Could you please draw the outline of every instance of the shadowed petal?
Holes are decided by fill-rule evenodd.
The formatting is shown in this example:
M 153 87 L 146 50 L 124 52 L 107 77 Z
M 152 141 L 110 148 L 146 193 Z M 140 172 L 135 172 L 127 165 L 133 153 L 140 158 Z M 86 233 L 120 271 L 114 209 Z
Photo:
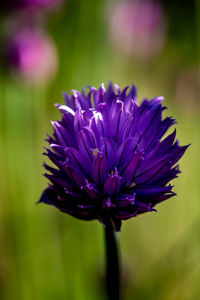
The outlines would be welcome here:
M 109 82 L 108 86 L 103 98 L 103 101 L 109 105 L 107 106 L 111 106 L 111 104 L 112 104 L 115 99 L 116 101 L 117 96 L 116 96 L 114 88 L 112 82 Z
M 58 123 L 60 122 L 52 122 L 54 121 L 51 122 L 54 128 L 57 140 L 58 140 L 58 144 L 59 144 L 64 147 L 66 147 L 68 145 L 68 141 L 65 138 L 65 129 Z
M 72 181 L 73 182 L 79 187 L 84 185 L 85 179 L 86 179 L 85 175 L 81 172 L 77 168 L 73 166 L 73 167 L 70 165 L 68 161 L 67 160 L 64 164 L 65 169 L 67 174 Z
M 88 157 L 91 162 L 93 161 L 93 157 L 91 149 L 92 148 L 90 144 L 89 143 L 88 137 L 86 135 L 82 129 L 78 134 L 78 138 L 77 136 L 79 149 L 83 154 L 83 155 Z
M 120 187 L 120 182 L 122 178 L 118 174 L 118 173 L 116 168 L 114 172 L 112 173 L 114 174 L 109 175 L 106 180 L 104 184 L 104 193 L 111 197 L 116 195 L 117 194 L 118 194 Z
M 93 183 L 91 183 L 86 180 L 86 184 L 85 185 L 81 187 L 81 189 L 86 191 L 87 195 L 92 199 L 98 199 L 101 195 L 101 194 L 98 189 L 97 186 Z
M 93 179 L 95 183 L 100 184 L 100 185 L 103 184 L 107 176 L 107 162 L 105 156 L 102 152 L 97 151 L 96 153 L 95 150 L 93 152 L 94 156 L 92 172 L 92 179 Z
M 68 159 L 70 162 L 70 164 L 74 166 L 82 172 L 88 174 L 90 174 L 92 166 L 92 165 L 91 161 L 87 155 L 84 155 L 84 153 L 75 149 L 76 148 L 68 147 L 66 148 L 65 149 L 65 154 Z
M 75 104 L 72 100 L 68 93 L 64 92 L 63 93 L 63 97 L 65 101 L 66 106 L 70 107 L 74 112 L 76 108 L 75 109 Z
M 135 151 L 137 147 L 137 145 L 140 139 L 141 135 L 141 134 L 139 131 L 138 134 L 134 137 L 127 138 L 122 145 L 121 145 L 117 151 L 116 155 L 118 164 L 118 168 L 123 168 L 127 163 L 127 162 Z
M 111 202 L 111 199 L 109 198 L 105 198 L 107 199 L 103 199 L 102 202 L 102 208 L 106 210 L 110 210 L 108 209 L 113 208 L 116 206 Z
M 121 194 L 117 197 L 116 202 L 118 204 L 115 204 L 121 208 L 124 208 L 134 205 L 135 201 L 135 194 Z
M 125 166 L 121 169 L 120 170 L 120 174 L 122 177 L 123 178 L 122 181 L 126 186 L 130 185 L 134 179 L 135 174 L 137 167 L 138 164 L 141 159 L 142 159 L 144 152 L 137 148 L 137 149 L 132 155 L 130 159 Z
M 84 127 L 88 125 L 88 120 L 86 115 L 84 111 L 81 111 L 80 109 L 76 111 L 74 118 L 74 129 L 76 134 Z
M 42 202 L 47 204 L 54 205 L 54 202 L 57 198 L 57 194 L 55 190 L 49 187 L 50 188 L 45 189 L 42 194 L 38 202 L 36 203 L 40 203 Z

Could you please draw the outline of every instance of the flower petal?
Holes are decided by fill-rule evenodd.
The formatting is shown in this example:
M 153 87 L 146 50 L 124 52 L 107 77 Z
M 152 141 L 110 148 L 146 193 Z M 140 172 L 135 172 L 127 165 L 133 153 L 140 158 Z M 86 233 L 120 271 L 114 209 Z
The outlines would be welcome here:
M 120 208 L 124 208 L 129 207 L 133 205 L 134 205 L 135 201 L 135 194 L 121 194 L 117 197 L 116 201 L 116 205 L 120 207 Z
M 83 186 L 81 186 L 81 189 L 84 190 L 91 199 L 100 199 L 98 198 L 102 195 L 101 194 L 97 188 L 97 186 L 93 183 L 91 183 L 86 180 L 86 184 Z
M 104 184 L 104 193 L 109 196 L 112 197 L 113 197 L 117 194 L 118 194 L 120 187 L 120 182 L 122 178 L 118 175 L 117 169 L 115 167 L 115 172 L 114 170 L 113 174 L 109 175 L 108 176 Z
M 92 178 L 94 181 L 96 183 L 100 185 L 104 183 L 107 176 L 107 162 L 104 154 L 103 153 L 98 151 L 97 150 L 96 154 L 94 150 L 94 156 L 92 172 Z
M 134 152 L 133 152 L 131 157 L 127 164 L 122 168 L 119 171 L 122 178 L 122 182 L 127 186 L 131 184 L 134 179 L 135 174 L 137 167 L 138 164 L 141 159 L 142 159 L 144 152 L 137 148 L 138 149 Z

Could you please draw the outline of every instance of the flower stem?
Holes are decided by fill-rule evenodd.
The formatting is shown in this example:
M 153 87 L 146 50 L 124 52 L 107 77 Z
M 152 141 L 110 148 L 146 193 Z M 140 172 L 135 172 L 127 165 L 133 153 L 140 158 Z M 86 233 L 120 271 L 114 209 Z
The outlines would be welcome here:
M 119 300 L 120 298 L 120 272 L 119 259 L 117 241 L 116 233 L 111 223 L 108 223 L 105 228 L 105 238 L 106 258 L 106 280 L 107 290 L 108 300 Z

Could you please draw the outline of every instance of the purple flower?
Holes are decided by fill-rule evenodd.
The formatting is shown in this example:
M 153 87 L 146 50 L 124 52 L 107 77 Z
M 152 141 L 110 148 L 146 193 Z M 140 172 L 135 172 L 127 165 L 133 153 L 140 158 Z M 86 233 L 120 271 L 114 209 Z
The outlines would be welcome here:
M 188 146 L 181 146 L 175 141 L 176 131 L 163 139 L 166 132 L 176 121 L 170 117 L 162 119 L 162 111 L 167 108 L 161 105 L 162 97 L 157 97 L 150 100 L 145 99 L 139 106 L 137 102 L 136 89 L 133 85 L 130 90 L 126 87 L 122 90 L 117 86 L 110 83 L 106 90 L 103 85 L 98 89 L 90 87 L 88 93 L 74 90 L 72 96 L 64 93 L 65 105 L 56 105 L 62 114 L 62 121 L 51 122 L 54 128 L 53 136 L 48 138 L 49 146 L 44 154 L 49 158 L 56 168 L 45 164 L 44 166 L 48 173 L 44 175 L 50 181 L 50 185 L 43 193 L 39 201 L 55 206 L 62 211 L 80 219 L 87 220 L 97 219 L 105 225 L 111 221 L 115 229 L 119 232 L 122 221 L 148 211 L 154 211 L 155 205 L 175 195 L 172 191 L 172 186 L 167 184 L 180 172 L 176 163 L 181 158 Z
M 58 5 L 62 0 L 21 0 L 21 2 L 23 2 L 25 6 L 30 7 L 46 8 L 48 8 L 54 5 Z
M 52 79 L 56 72 L 57 68 L 57 53 L 54 45 L 50 38 L 43 32 L 36 28 L 32 26 L 18 26 L 20 27 L 13 31 L 6 40 L 5 53 L 6 62 L 13 72 L 15 74 L 25 81 L 32 84 L 36 84 L 46 83 Z
M 2 9 L 8 10 L 25 9 L 38 10 L 49 9 L 53 7 L 58 6 L 64 0 L 1 0 L 0 7 Z
M 127 1 L 120 1 L 116 4 L 111 7 L 109 15 L 109 26 L 111 39 L 116 47 L 125 54 L 130 55 L 134 55 L 141 58 L 148 58 L 158 53 L 160 49 L 164 46 L 165 39 L 166 23 L 164 13 L 161 4 L 155 0 L 129 0 Z

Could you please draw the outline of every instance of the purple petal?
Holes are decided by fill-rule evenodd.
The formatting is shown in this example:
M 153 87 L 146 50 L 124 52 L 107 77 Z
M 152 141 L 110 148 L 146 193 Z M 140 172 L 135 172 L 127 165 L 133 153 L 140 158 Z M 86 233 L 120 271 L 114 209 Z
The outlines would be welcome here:
M 113 143 L 110 139 L 106 138 L 103 138 L 102 141 L 102 151 L 104 152 L 107 162 L 108 167 L 108 171 L 112 171 L 117 164 L 117 157 L 116 152 L 115 152 L 113 147 Z
M 44 176 L 51 181 L 52 184 L 57 185 L 62 188 L 68 187 L 69 186 L 73 184 L 69 181 L 69 178 L 62 178 L 64 177 L 52 175 L 45 173 Z
M 94 103 L 94 107 L 96 107 L 101 103 L 103 102 L 103 98 L 105 93 L 105 89 L 103 85 L 103 83 L 98 90 L 96 88 L 92 87 L 90 87 L 91 92 L 92 92 Z
M 119 206 L 121 208 L 129 207 L 130 206 L 134 205 L 135 201 L 135 194 L 121 194 L 117 197 L 116 202 L 118 207 Z
M 83 155 L 88 157 L 88 158 L 91 162 L 93 161 L 93 157 L 90 145 L 89 147 L 89 142 L 88 138 L 85 133 L 81 130 L 78 135 L 77 140 L 78 138 L 78 145 L 79 149 L 83 154 Z
M 61 146 L 57 144 L 50 144 L 50 148 L 53 149 L 54 153 L 60 156 L 64 159 L 65 159 L 64 150 L 65 149 Z
M 119 170 L 121 175 L 123 179 L 122 178 L 123 183 L 127 186 L 130 185 L 134 178 L 137 167 L 137 166 L 139 162 L 142 158 L 144 153 L 138 147 L 137 149 L 132 155 L 130 159 L 126 165 L 123 168 Z
M 75 115 L 75 111 L 68 106 L 64 105 L 58 105 L 60 104 L 56 105 L 61 112 L 61 113 L 65 114 L 68 113 L 74 117 Z
M 45 189 L 42 194 L 38 202 L 36 203 L 40 203 L 42 202 L 47 204 L 54 205 L 54 202 L 57 198 L 57 194 L 54 189 L 53 189 L 49 187 L 50 188 Z
M 75 107 L 74 103 L 71 98 L 68 94 L 69 93 L 63 92 L 63 96 L 65 101 L 66 106 L 70 107 L 73 111 L 75 111 Z
M 74 118 L 74 129 L 76 134 L 78 134 L 78 132 L 82 130 L 82 128 L 88 125 L 88 121 L 87 117 L 85 113 L 85 111 L 81 111 L 80 109 L 76 111 Z
M 127 138 L 124 142 L 119 148 L 116 153 L 118 164 L 118 168 L 123 168 L 124 166 L 130 158 L 132 154 L 133 153 L 134 153 L 137 147 L 137 144 L 140 138 L 141 134 L 139 131 L 138 134 L 134 137 Z
M 81 172 L 76 168 L 75 167 L 70 165 L 68 161 L 67 160 L 64 164 L 65 169 L 67 174 L 72 181 L 75 182 L 78 187 L 83 186 L 85 182 L 86 176 L 86 175 Z
M 103 101 L 109 105 L 107 106 L 111 106 L 111 104 L 112 104 L 115 99 L 116 101 L 117 96 L 116 96 L 114 88 L 112 83 L 111 81 L 108 85 L 108 86 L 103 98 Z
M 66 156 L 69 160 L 71 165 L 74 166 L 82 172 L 88 174 L 90 174 L 92 166 L 91 159 L 90 161 L 89 157 L 82 152 L 77 150 L 76 149 L 71 147 L 67 147 L 66 149 L 65 147 L 65 154 Z
M 95 150 L 93 151 L 94 155 L 93 165 L 92 172 L 92 179 L 93 179 L 95 183 L 100 184 L 100 185 L 104 183 L 106 179 L 107 175 L 107 162 L 105 156 L 102 152 L 97 151 L 96 153 Z
M 87 110 L 91 107 L 90 98 L 85 95 L 84 94 L 77 91 L 76 90 L 72 90 L 73 94 L 72 98 L 73 98 L 75 105 L 76 109 L 80 109 Z
M 117 169 L 114 169 L 116 170 L 112 173 L 114 174 L 109 175 L 106 180 L 104 184 L 104 193 L 111 197 L 113 196 L 113 197 L 117 194 L 118 194 L 120 188 L 120 184 L 121 178 L 118 174 Z
M 62 147 L 66 147 L 68 144 L 67 140 L 65 138 L 65 129 L 58 123 L 60 122 L 52 122 L 54 121 L 51 122 L 54 128 L 57 140 L 58 140 L 58 145 L 59 143 Z
M 91 183 L 86 180 L 86 184 L 85 185 L 81 187 L 81 189 L 86 191 L 87 195 L 92 199 L 98 199 L 101 195 L 101 194 L 97 188 L 97 186 L 93 183 Z
M 134 207 L 137 212 L 137 213 L 141 213 L 151 211 L 155 210 L 152 208 L 152 204 L 151 203 L 147 204 L 143 202 L 139 201 L 136 201 L 135 199 Z
M 107 199 L 103 199 L 102 202 L 102 208 L 105 210 L 109 210 L 109 209 L 114 207 L 116 206 L 112 203 L 110 198 L 105 198 Z

